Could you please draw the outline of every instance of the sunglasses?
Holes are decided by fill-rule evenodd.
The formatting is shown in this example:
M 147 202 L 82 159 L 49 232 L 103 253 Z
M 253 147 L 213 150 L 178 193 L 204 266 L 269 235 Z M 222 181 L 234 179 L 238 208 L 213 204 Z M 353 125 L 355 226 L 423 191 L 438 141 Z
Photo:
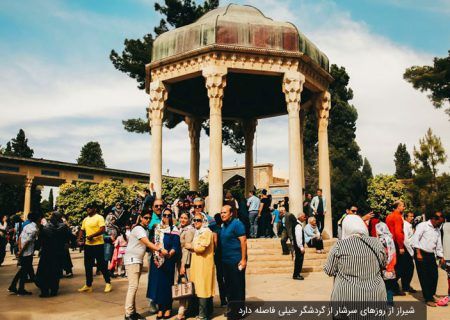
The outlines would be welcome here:
M 155 208 L 161 208 L 164 206 L 162 205 L 154 205 Z
M 194 205 L 194 208 L 203 208 L 203 205 Z
M 356 210 L 351 210 L 351 212 L 356 213 L 358 211 Z
M 193 219 L 193 222 L 201 222 L 204 220 L 200 219 Z
M 146 220 L 150 220 L 150 216 L 146 216 L 142 217 L 142 219 Z
M 170 218 L 172 215 L 173 214 L 163 214 L 163 217 Z

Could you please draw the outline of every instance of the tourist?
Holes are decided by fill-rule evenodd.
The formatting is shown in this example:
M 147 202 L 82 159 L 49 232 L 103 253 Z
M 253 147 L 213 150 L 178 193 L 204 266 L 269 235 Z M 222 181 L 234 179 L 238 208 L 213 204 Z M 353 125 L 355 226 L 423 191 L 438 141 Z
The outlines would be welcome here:
M 28 220 L 31 222 L 26 226 L 24 227 L 20 234 L 18 244 L 18 252 L 19 268 L 8 289 L 9 293 L 15 293 L 19 295 L 31 295 L 32 293 L 25 290 L 25 282 L 28 275 L 34 274 L 33 263 L 33 258 L 35 247 L 35 242 L 37 238 L 38 234 L 38 225 L 41 218 L 36 214 L 31 211 L 28 215 Z M 19 286 L 17 289 L 17 282 L 19 282 Z
M 435 212 L 428 221 L 423 222 L 418 225 L 412 239 L 412 245 L 415 251 L 415 261 L 420 284 L 422 289 L 423 296 L 427 305 L 431 307 L 436 307 L 435 295 L 436 293 L 438 278 L 438 269 L 436 263 L 436 256 L 440 261 L 440 265 L 444 265 L 445 261 L 443 257 L 443 252 L 440 229 L 444 220 L 442 212 Z
M 246 232 L 246 236 L 249 237 L 250 235 L 250 227 L 249 214 L 247 206 L 247 199 L 242 195 L 238 194 L 236 197 L 236 201 L 238 202 L 239 208 L 237 211 L 237 218 L 244 224 Z
M 306 213 L 300 213 L 297 220 L 293 227 L 294 228 L 292 233 L 293 235 L 293 242 L 292 244 L 294 248 L 294 252 L 295 256 L 294 265 L 293 280 L 305 280 L 301 274 L 304 259 L 305 249 L 305 238 L 303 230 L 303 224 L 307 219 Z
M 197 319 L 202 320 L 211 319 L 213 308 L 213 303 L 215 280 L 214 253 L 214 234 L 208 227 L 208 220 L 205 214 L 199 213 L 195 213 L 193 221 L 195 229 L 195 233 L 193 242 L 184 246 L 192 252 L 191 271 L 190 270 L 191 281 L 194 283 L 195 293 L 198 300 L 199 310 Z
M 346 217 L 343 223 L 343 231 L 345 231 L 346 237 L 336 243 L 330 252 L 324 267 L 324 270 L 327 275 L 334 277 L 334 283 L 331 297 L 331 301 L 336 303 L 348 301 L 351 302 L 386 302 L 386 289 L 381 274 L 381 267 L 385 265 L 386 255 L 383 247 L 379 240 L 369 236 L 367 227 L 362 219 L 356 215 L 351 215 Z
M 149 280 L 147 292 L 147 298 L 151 299 L 152 303 L 156 304 L 158 309 L 157 315 L 157 319 L 170 318 L 172 306 L 172 295 L 171 288 L 174 283 L 175 267 L 177 262 L 178 256 L 181 253 L 179 232 L 177 228 L 173 223 L 173 214 L 170 208 L 165 208 L 162 214 L 162 218 L 160 224 L 156 225 L 154 232 L 153 241 L 155 245 L 160 246 L 166 250 L 167 254 L 159 252 L 153 253 L 150 265 Z
M 126 271 L 124 268 L 124 262 L 123 258 L 126 252 L 127 242 L 128 244 L 128 239 L 126 233 L 126 228 L 120 232 L 118 236 L 114 242 L 114 253 L 108 268 L 111 274 L 115 276 L 119 276 L 124 277 L 126 276 Z
M 271 215 L 270 210 L 271 200 L 267 193 L 267 189 L 263 189 L 261 193 L 261 197 L 260 201 L 261 201 L 259 208 L 258 217 L 258 237 L 267 238 L 269 238 L 272 231 L 270 221 L 271 223 Z
M 316 249 L 316 253 L 324 253 L 323 246 L 323 241 L 318 227 L 317 226 L 316 218 L 315 217 L 311 217 L 309 218 L 308 219 L 308 224 L 304 227 L 305 243 L 306 243 L 308 247 L 314 248 Z
M 104 252 L 104 242 L 103 235 L 105 232 L 105 220 L 101 215 L 96 213 L 97 207 L 95 203 L 91 203 L 86 206 L 87 216 L 83 221 L 79 235 L 79 240 L 80 244 L 84 233 L 85 240 L 84 245 L 84 263 L 86 278 L 86 284 L 77 291 L 82 292 L 92 292 L 93 274 L 93 268 L 96 262 L 97 268 L 103 275 L 106 285 L 104 291 L 106 294 L 113 290 L 110 279 L 110 276 L 105 259 Z
M 396 287 L 396 295 L 404 296 L 406 294 L 402 291 L 401 291 L 398 285 L 398 279 L 403 278 L 405 272 L 403 264 L 399 263 L 399 262 L 404 260 L 403 255 L 408 253 L 405 252 L 404 240 L 405 238 L 403 224 L 403 212 L 405 208 L 404 201 L 399 200 L 394 203 L 394 211 L 386 217 L 386 224 L 389 228 L 391 234 L 392 234 L 394 242 L 396 247 L 397 261 L 396 267 L 397 280 L 395 285 Z
M 391 233 L 387 225 L 383 221 L 379 220 L 375 227 L 376 236 L 380 241 L 384 248 L 386 255 L 386 259 L 385 264 L 382 269 L 382 276 L 385 283 L 388 304 L 393 305 L 393 298 L 395 293 L 397 289 L 396 282 L 397 284 L 395 265 L 396 267 L 397 258 L 395 244 Z
M 192 216 L 193 209 L 193 205 L 192 205 L 190 200 L 186 198 L 187 199 L 183 200 L 183 212 L 187 212 L 188 213 Z
M 220 213 L 217 213 L 214 217 L 215 223 L 208 227 L 215 233 L 216 247 L 214 254 L 214 261 L 216 269 L 216 277 L 218 285 L 219 290 L 219 294 L 221 307 L 228 305 L 225 286 L 225 281 L 223 271 L 222 255 L 222 251 L 220 243 L 220 233 L 223 222 Z
M 160 225 L 162 217 L 161 216 L 164 205 L 163 200 L 159 199 L 155 199 L 151 207 L 153 211 L 152 214 L 152 218 L 148 227 L 151 233 L 155 226 Z
M 318 228 L 320 233 L 322 233 L 324 226 L 324 221 L 325 215 L 327 212 L 327 200 L 322 194 L 322 189 L 317 189 L 316 195 L 311 201 L 311 208 L 313 216 L 315 217 L 317 222 Z
M 113 257 L 114 249 L 114 243 L 116 240 L 119 232 L 119 228 L 116 224 L 116 218 L 117 220 L 113 210 L 106 215 L 105 222 L 104 248 L 105 252 L 104 253 L 106 264 L 109 265 Z M 113 273 L 110 274 L 113 275 Z
M 341 217 L 338 221 L 337 224 L 337 235 L 339 240 L 343 239 L 342 238 L 342 223 L 346 216 L 352 214 L 352 212 L 351 209 L 347 208 L 346 211 Z M 355 212 L 353 214 L 356 214 L 357 210 L 355 210 Z
M 136 296 L 138 288 L 140 275 L 141 275 L 144 256 L 147 248 L 151 250 L 158 251 L 163 255 L 167 255 L 167 251 L 165 249 L 150 242 L 147 236 L 147 230 L 151 217 L 151 212 L 147 209 L 142 211 L 139 217 L 138 224 L 132 229 L 130 234 L 128 237 L 128 243 L 125 255 L 124 256 L 124 262 L 128 277 L 128 288 L 125 303 L 125 320 L 143 320 L 147 319 L 136 312 Z
M 146 188 L 144 190 L 142 205 L 141 210 L 152 208 L 154 202 L 156 198 L 156 193 L 154 190 L 154 185 L 152 181 L 150 184 L 150 189 Z
M 179 216 L 179 229 L 180 235 L 181 257 L 178 263 L 178 270 L 179 276 L 183 278 L 178 280 L 185 281 L 186 279 L 190 279 L 190 272 L 189 272 L 191 264 L 191 253 L 188 248 L 192 242 L 194 238 L 195 230 L 191 223 L 190 216 L 188 212 L 182 212 Z M 188 298 L 184 299 L 180 299 L 178 312 L 177 319 L 185 319 L 186 308 L 188 303 Z
M 312 195 L 310 193 L 306 193 L 308 194 L 305 194 L 305 200 L 303 202 L 303 211 L 307 216 L 308 217 L 312 215 L 311 204 L 312 199 Z
M 3 264 L 6 253 L 7 238 L 8 232 L 8 221 L 7 223 L 8 217 L 4 215 L 0 217 L 0 266 Z
M 280 226 L 280 215 L 277 204 L 274 204 L 274 207 L 272 213 L 272 219 L 271 223 L 273 228 L 274 237 L 278 239 L 278 237 Z
M 224 198 L 224 205 L 229 205 L 231 206 L 234 213 L 237 214 L 238 208 L 239 210 L 239 205 L 236 199 L 235 199 L 230 191 L 227 191 Z
M 293 238 L 294 236 L 292 232 L 297 220 L 294 214 L 287 212 L 285 207 L 280 207 L 279 212 L 280 210 L 280 215 L 282 218 L 283 229 L 281 233 L 281 237 L 280 239 L 282 250 L 282 254 L 285 255 L 289 255 L 290 251 L 286 241 L 290 240 L 291 244 L 293 243 Z
M 249 214 L 250 230 L 250 238 L 255 238 L 257 237 L 258 227 L 258 215 L 260 204 L 260 200 L 259 198 L 255 196 L 255 191 L 251 190 L 249 193 L 249 197 L 247 200 L 247 205 Z
M 406 250 L 405 254 L 401 255 L 398 262 L 402 267 L 404 273 L 402 279 L 401 277 L 402 289 L 405 292 L 414 293 L 418 292 L 412 288 L 410 284 L 414 273 L 414 250 L 411 243 L 414 232 L 411 224 L 415 217 L 414 212 L 409 212 L 404 215 L 404 242 L 404 246 Z
M 54 211 L 49 221 L 41 230 L 39 235 L 39 239 L 41 242 L 40 258 L 36 274 L 36 285 L 40 288 L 41 292 L 40 297 L 52 297 L 57 295 L 59 288 L 59 281 L 62 276 L 62 274 L 67 246 L 70 240 L 70 230 L 67 225 L 63 222 L 61 213 Z
M 221 218 L 223 222 L 220 234 L 220 240 L 224 277 L 226 288 L 228 302 L 238 301 L 242 303 L 245 301 L 245 272 L 247 264 L 247 239 L 245 233 L 245 227 L 239 220 L 232 218 L 231 207 L 227 205 L 222 207 L 221 214 Z

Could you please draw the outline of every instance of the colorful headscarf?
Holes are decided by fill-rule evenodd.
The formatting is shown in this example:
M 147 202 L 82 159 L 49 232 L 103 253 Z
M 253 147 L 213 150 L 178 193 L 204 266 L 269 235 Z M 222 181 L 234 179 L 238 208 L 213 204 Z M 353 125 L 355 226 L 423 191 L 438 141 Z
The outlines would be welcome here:
M 173 225 L 166 225 L 163 223 L 163 219 L 161 219 L 161 223 L 157 225 L 156 225 L 155 229 L 154 238 L 154 242 L 156 245 L 161 244 L 161 247 L 164 248 L 164 238 L 165 234 L 174 234 L 179 235 L 179 231 L 177 227 Z M 153 256 L 153 259 L 155 264 L 158 268 L 162 266 L 164 264 L 165 258 L 161 252 L 155 252 Z M 163 209 L 163 214 L 165 211 L 169 211 L 173 214 L 171 210 L 167 209 Z

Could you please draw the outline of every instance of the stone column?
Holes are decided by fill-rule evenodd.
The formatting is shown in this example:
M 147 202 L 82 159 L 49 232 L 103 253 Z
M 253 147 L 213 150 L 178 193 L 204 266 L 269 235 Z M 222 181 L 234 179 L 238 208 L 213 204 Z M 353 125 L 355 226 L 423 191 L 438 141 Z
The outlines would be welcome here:
M 25 219 L 30 212 L 31 210 L 31 195 L 33 182 L 33 178 L 27 177 L 25 180 L 25 191 L 24 204 L 24 208 L 23 212 L 25 217 Z
M 151 158 L 150 179 L 154 184 L 154 188 L 157 198 L 160 199 L 162 194 L 162 122 L 167 94 L 167 90 L 162 81 L 157 80 L 150 83 L 150 102 L 148 110 L 151 132 Z
M 200 154 L 200 149 L 199 149 L 201 126 L 201 119 L 193 117 L 189 117 L 185 116 L 185 122 L 187 123 L 189 132 L 190 142 L 191 147 L 190 152 L 190 191 L 199 191 L 199 176 Z
M 254 164 L 253 159 L 253 144 L 257 123 L 257 119 L 245 119 L 243 123 L 245 146 L 246 150 L 245 151 L 245 197 L 247 197 L 249 192 L 254 189 L 254 172 L 253 168 Z
M 332 225 L 331 193 L 330 172 L 328 137 L 328 133 L 327 129 L 328 125 L 329 113 L 331 106 L 330 92 L 326 91 L 319 94 L 316 101 L 316 105 L 318 116 L 318 154 L 319 186 L 322 189 L 326 202 L 325 225 L 323 234 L 324 238 L 332 238 L 333 234 Z
M 205 67 L 202 71 L 203 76 L 205 77 L 205 83 L 209 100 L 210 112 L 210 133 L 209 137 L 210 141 L 209 174 L 208 180 L 209 184 L 209 211 L 212 216 L 221 210 L 223 202 L 223 183 L 222 160 L 222 107 L 224 91 L 226 84 L 226 80 L 227 68 L 218 66 L 211 65 Z
M 300 140 L 300 104 L 301 94 L 305 80 L 304 75 L 299 72 L 290 71 L 285 73 L 283 80 L 283 93 L 284 93 L 287 106 L 289 122 L 289 202 L 290 212 L 297 215 L 302 211 L 303 198 L 302 191 L 303 187 L 302 178 L 302 169 L 301 164 L 302 152 Z
M 300 111 L 300 140 L 301 160 L 301 164 L 302 180 L 303 188 L 306 188 L 305 171 L 304 151 L 304 133 L 306 121 L 306 116 L 305 111 L 304 109 Z

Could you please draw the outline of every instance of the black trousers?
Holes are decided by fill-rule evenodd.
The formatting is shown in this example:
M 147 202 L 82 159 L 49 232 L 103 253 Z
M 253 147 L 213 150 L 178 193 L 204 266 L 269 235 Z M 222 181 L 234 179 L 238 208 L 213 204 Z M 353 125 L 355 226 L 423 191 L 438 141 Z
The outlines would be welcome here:
M 418 276 L 422 290 L 423 296 L 426 302 L 433 301 L 433 297 L 436 293 L 438 278 L 438 272 L 435 255 L 432 253 L 425 252 L 421 250 L 421 253 L 423 258 L 422 262 L 417 259 L 417 254 L 415 251 L 415 259 Z
M 104 256 L 104 245 L 103 244 L 99 245 L 85 245 L 84 252 L 84 262 L 86 278 L 86 285 L 91 287 L 93 280 L 93 268 L 95 264 L 97 264 L 97 268 L 103 275 L 104 279 L 106 283 L 110 283 L 110 275 L 107 268 Z
M 223 265 L 221 261 L 221 257 L 219 254 L 216 258 L 216 255 L 214 258 L 216 269 L 216 276 L 218 284 L 221 303 L 227 303 L 226 296 L 225 282 L 224 278 Z
M 302 268 L 304 259 L 304 253 L 302 253 L 300 249 L 295 245 L 294 246 L 295 259 L 294 262 L 294 268 L 293 277 L 299 276 L 301 273 Z
M 15 289 L 17 289 L 17 282 L 19 282 L 19 286 L 18 290 L 22 292 L 25 288 L 25 281 L 27 280 L 27 276 L 30 274 L 34 274 L 33 265 L 32 267 L 33 259 L 33 255 L 29 255 L 31 256 L 24 256 L 19 258 L 19 265 L 20 265 L 19 269 L 16 274 L 11 283 L 10 288 Z
M 282 253 L 285 254 L 289 254 L 290 252 L 289 248 L 287 244 L 288 239 L 289 239 L 288 235 L 287 230 L 284 226 L 283 229 L 281 233 L 281 241 L 280 239 L 282 249 Z
M 239 308 L 242 308 L 245 301 L 245 270 L 239 271 L 238 267 L 238 263 L 234 264 L 229 264 L 223 263 L 223 273 L 225 282 L 226 292 L 228 303 L 233 302 L 233 308 L 227 312 L 228 316 L 227 317 L 229 320 L 241 318 L 238 312 Z
M 316 214 L 315 216 L 317 224 L 317 226 L 319 230 L 319 231 L 321 234 L 324 228 L 324 215 L 322 214 Z
M 0 266 L 4 261 L 4 260 L 6 253 L 6 248 L 7 242 L 6 237 L 4 237 L 0 236 Z
M 405 250 L 405 254 L 398 255 L 398 261 L 396 266 L 397 278 L 401 278 L 402 289 L 407 292 L 410 288 L 410 284 L 413 276 L 414 270 L 414 266 L 413 257 Z
M 323 245 L 323 240 L 321 239 L 313 238 L 307 243 L 308 247 L 312 247 L 316 249 L 317 250 L 323 250 L 324 246 Z

